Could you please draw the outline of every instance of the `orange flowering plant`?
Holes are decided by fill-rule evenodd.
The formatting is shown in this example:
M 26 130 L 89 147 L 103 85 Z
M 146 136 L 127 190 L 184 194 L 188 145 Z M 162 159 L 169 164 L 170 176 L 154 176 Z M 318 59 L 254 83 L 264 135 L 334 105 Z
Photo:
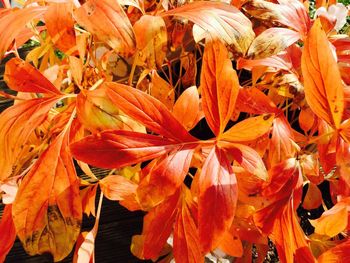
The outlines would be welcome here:
M 145 211 L 142 233 L 132 237 L 131 251 L 137 258 L 165 262 L 203 262 L 207 255 L 231 256 L 237 262 L 251 262 L 253 247 L 258 261 L 263 263 L 270 239 L 275 244 L 280 262 L 349 262 L 350 156 L 350 65 L 350 37 L 342 29 L 348 12 L 345 6 L 334 1 L 316 1 L 317 12 L 311 15 L 308 1 L 289 0 L 267 1 L 261 0 L 203 1 L 89 0 L 85 1 L 69 0 L 52 1 L 30 0 L 12 7 L 9 1 L 2 1 L 4 8 L 0 9 L 0 58 L 6 60 L 4 78 L 7 85 L 16 95 L 1 92 L 1 96 L 12 98 L 15 103 L 0 114 L 0 196 L 6 206 L 0 222 L 0 262 L 4 261 L 17 236 L 29 255 L 51 253 L 55 262 L 62 260 L 70 254 L 75 244 L 74 262 L 94 262 L 94 243 L 98 228 L 103 197 L 116 201 L 131 211 L 140 210 Z M 88 232 L 80 232 L 83 214 L 95 216 L 95 226 Z M 29 41 L 34 44 L 27 56 L 20 58 L 17 50 Z M 109 175 L 102 178 L 95 175 L 92 167 L 108 169 Z M 86 176 L 80 178 L 75 170 L 79 166 Z M 320 211 L 316 217 L 306 217 L 316 211 Z M 96 210 L 95 199 L 100 199 Z

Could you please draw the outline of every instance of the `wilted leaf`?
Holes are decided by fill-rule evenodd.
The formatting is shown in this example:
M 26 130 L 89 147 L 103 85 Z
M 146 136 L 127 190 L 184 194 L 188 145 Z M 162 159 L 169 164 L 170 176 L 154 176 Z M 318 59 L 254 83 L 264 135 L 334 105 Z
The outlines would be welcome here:
M 199 178 L 198 223 L 200 243 L 203 252 L 205 253 L 216 248 L 219 244 L 223 234 L 230 228 L 234 217 L 238 192 L 236 178 L 233 172 L 230 164 L 222 149 L 216 148 L 212 148 L 204 164 Z
M 74 14 L 75 18 L 80 25 L 84 27 L 102 41 L 106 43 L 118 53 L 127 54 L 133 53 L 135 49 L 135 38 L 132 26 L 127 16 L 118 1 L 110 0 L 89 0 L 79 8 L 75 10 Z
M 79 181 L 75 171 L 73 160 L 67 150 L 67 143 L 68 137 L 66 133 L 62 132 L 43 153 L 23 180 L 20 186 L 15 200 L 13 204 L 13 218 L 17 234 L 25 249 L 30 255 L 41 254 L 49 252 L 53 255 L 55 261 L 59 261 L 63 259 L 70 253 L 79 234 L 82 217 L 82 211 L 81 200 L 79 194 Z
M 220 39 L 229 45 L 233 46 L 239 54 L 245 54 L 255 35 L 252 29 L 252 25 L 249 19 L 246 18 L 236 7 L 218 2 L 196 1 L 168 11 L 162 14 L 162 16 L 176 16 L 187 19 L 198 25 L 212 37 Z
M 166 55 L 167 47 L 167 32 L 165 23 L 162 17 L 156 16 L 147 15 L 143 15 L 133 26 L 135 34 L 136 42 L 136 46 L 139 52 L 139 56 L 137 59 L 141 62 L 146 63 L 147 67 L 151 69 L 154 69 L 161 66 L 163 62 Z
M 201 78 L 202 106 L 207 121 L 209 126 L 216 136 L 217 135 L 221 134 L 224 130 L 234 110 L 236 100 L 239 90 L 239 82 L 235 70 L 233 69 L 231 61 L 228 56 L 228 52 L 224 44 L 219 40 L 214 40 L 206 43 L 203 59 Z
M 260 59 L 275 55 L 282 51 L 294 43 L 299 40 L 300 36 L 299 33 L 289 29 L 281 28 L 269 28 L 256 37 L 250 46 L 247 55 L 249 58 L 256 59 Z
M 302 71 L 304 79 L 305 98 L 311 108 L 316 115 L 324 120 L 329 124 L 334 126 L 335 128 L 339 128 L 342 118 L 344 107 L 344 92 L 340 74 L 337 64 L 330 47 L 330 44 L 325 33 L 321 27 L 320 21 L 316 20 L 305 42 L 305 43 L 302 55 Z
M 22 169 L 23 163 L 31 154 L 30 153 L 32 150 L 30 145 L 27 145 L 28 140 L 33 132 L 47 117 L 48 112 L 59 99 L 59 97 L 46 98 L 34 99 L 22 102 L 11 107 L 2 112 L 0 116 L 0 163 L 1 170 L 0 171 L 0 180 L 3 181 L 11 176 L 18 175 L 18 172 Z

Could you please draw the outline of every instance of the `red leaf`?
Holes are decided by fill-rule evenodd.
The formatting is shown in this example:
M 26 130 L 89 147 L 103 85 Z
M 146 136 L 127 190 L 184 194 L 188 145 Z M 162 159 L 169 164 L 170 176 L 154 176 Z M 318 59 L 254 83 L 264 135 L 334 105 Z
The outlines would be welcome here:
M 166 137 L 185 142 L 196 141 L 178 121 L 170 111 L 160 102 L 156 99 L 139 90 L 132 88 L 133 87 L 110 82 L 105 84 L 107 87 L 107 94 L 113 103 L 126 114 L 137 121 L 138 121 L 153 131 Z
M 7 255 L 10 251 L 15 241 L 16 237 L 16 231 L 12 218 L 12 204 L 10 204 L 5 206 L 0 223 L 0 234 L 1 232 L 0 239 L 0 262 L 5 262 L 6 257 Z
M 317 259 L 319 263 L 346 263 L 350 262 L 350 256 L 349 252 L 350 246 L 350 240 L 348 239 L 342 243 L 328 250 L 322 254 Z
M 170 154 L 163 159 L 155 166 L 152 169 L 148 175 L 142 179 L 137 190 L 138 197 L 142 206 L 146 206 L 145 205 L 153 207 L 161 202 L 169 196 L 174 194 L 175 191 L 179 189 L 183 182 L 188 172 L 191 162 L 194 149 L 196 145 L 190 146 Z
M 199 198 L 198 202 L 199 210 L 199 235 L 202 251 L 205 253 L 217 247 L 219 244 L 223 234 L 228 231 L 232 223 L 234 216 L 238 192 L 236 178 L 229 162 L 223 151 L 216 147 L 210 151 L 210 152 L 203 166 L 199 179 Z
M 221 134 L 224 130 L 233 113 L 239 89 L 239 82 L 235 71 L 232 67 L 232 63 L 228 56 L 228 52 L 224 44 L 219 40 L 214 40 L 206 43 L 203 59 L 201 78 L 202 105 L 205 116 L 209 126 L 213 132 L 217 135 Z
M 4 79 L 9 87 L 13 90 L 17 91 L 26 92 L 41 93 L 53 95 L 58 94 L 56 95 L 62 94 L 50 81 L 35 68 L 29 63 L 18 58 L 14 58 L 9 61 L 6 64 L 4 76 Z
M 71 150 L 75 158 L 82 161 L 101 168 L 118 168 L 138 163 L 156 158 L 165 154 L 179 147 L 173 141 L 153 135 L 120 130 L 118 131 L 106 131 L 99 134 L 88 136 L 81 140 L 72 144 L 71 146 Z

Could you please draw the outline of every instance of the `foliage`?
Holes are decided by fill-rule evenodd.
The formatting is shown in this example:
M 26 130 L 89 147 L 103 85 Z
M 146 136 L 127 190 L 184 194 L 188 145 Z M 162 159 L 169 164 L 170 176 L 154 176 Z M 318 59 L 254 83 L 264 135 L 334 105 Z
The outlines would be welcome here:
M 2 1 L 6 8 L 0 9 L 0 57 L 15 56 L 6 63 L 4 79 L 17 96 L 1 92 L 2 96 L 14 98 L 14 104 L 0 114 L 0 195 L 6 206 L 0 224 L 0 261 L 4 261 L 17 235 L 29 255 L 51 253 L 55 262 L 64 259 L 72 250 L 75 243 L 74 262 L 94 262 L 94 245 L 99 223 L 103 197 L 116 201 L 130 210 L 146 211 L 142 233 L 132 238 L 131 252 L 139 258 L 170 262 L 174 257 L 177 262 L 203 262 L 205 257 L 232 257 L 237 262 L 251 262 L 253 250 L 256 262 L 263 262 L 272 240 L 276 248 L 281 262 L 349 262 L 349 251 L 350 163 L 349 61 L 350 37 L 336 31 L 344 19 L 344 6 L 332 6 L 337 1 L 316 1 L 315 7 L 325 9 L 310 18 L 308 1 L 267 1 L 261 0 L 221 2 L 196 1 L 91 0 L 90 1 L 23 1 L 22 8 L 11 8 L 9 1 Z M 96 217 L 95 226 L 88 232 L 80 232 L 83 213 Z M 297 209 L 305 211 L 321 210 L 320 215 L 313 219 L 298 216 Z M 100 178 L 93 173 L 91 167 L 110 169 L 108 177 Z M 19 57 L 17 47 L 32 46 L 24 61 Z M 89 179 L 77 177 L 76 166 L 80 166 Z M 101 192 L 97 208 L 94 202 L 99 188 Z

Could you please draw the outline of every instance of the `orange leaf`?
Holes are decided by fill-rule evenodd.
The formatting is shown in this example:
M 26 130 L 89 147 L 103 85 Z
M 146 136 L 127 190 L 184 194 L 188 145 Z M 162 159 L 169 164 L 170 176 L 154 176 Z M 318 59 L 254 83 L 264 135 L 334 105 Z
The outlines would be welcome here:
M 350 262 L 350 256 L 349 252 L 350 246 L 350 241 L 348 238 L 346 241 L 328 250 L 322 254 L 318 257 L 318 263 L 346 263 Z
M 179 141 L 197 141 L 186 130 L 166 107 L 166 106 L 151 96 L 141 91 L 128 86 L 110 82 L 104 84 L 108 87 L 106 93 L 113 103 L 126 114 L 130 117 L 146 126 L 148 128 L 157 133 L 176 140 Z
M 339 202 L 330 209 L 326 211 L 322 214 L 320 218 L 314 220 L 310 220 L 311 224 L 315 227 L 315 233 L 322 235 L 325 235 L 329 237 L 333 237 L 346 229 L 348 225 L 348 215 L 350 210 L 350 206 L 349 204 L 350 198 L 346 198 Z
M 35 68 L 29 63 L 18 58 L 14 58 L 9 61 L 6 64 L 4 76 L 4 79 L 9 87 L 13 90 L 18 91 L 25 92 L 42 93 L 51 95 L 58 94 L 62 93 L 43 75 Z
M 133 53 L 135 49 L 135 38 L 132 26 L 127 16 L 118 1 L 110 0 L 89 0 L 74 12 L 74 16 L 78 23 L 102 41 L 106 43 L 117 52 L 127 54 Z
M 32 133 L 47 117 L 48 112 L 59 99 L 59 97 L 51 97 L 49 98 L 43 98 L 30 100 L 21 102 L 3 111 L 0 116 L 0 168 L 1 166 L 0 175 L 0 181 L 4 181 L 11 176 L 17 175 L 22 168 L 24 159 L 30 156 L 31 148 L 27 143 Z
M 137 20 L 133 27 L 134 29 L 136 41 L 136 46 L 139 52 L 139 56 L 137 59 L 141 61 L 146 64 L 149 69 L 159 68 L 162 66 L 164 59 L 166 55 L 167 47 L 167 34 L 166 25 L 162 17 L 156 16 L 147 15 L 143 15 L 139 20 Z
M 200 118 L 200 101 L 198 92 L 197 87 L 193 86 L 188 88 L 180 95 L 180 96 L 177 100 L 173 108 L 173 113 L 178 121 L 187 129 L 185 130 L 190 130 L 196 125 Z
M 174 231 L 174 239 L 173 243 L 174 257 L 177 262 L 200 263 L 204 261 L 204 256 L 201 251 L 199 244 L 199 239 L 196 219 L 192 214 L 193 209 L 197 210 L 192 200 L 187 200 L 190 193 L 186 188 L 186 197 L 183 197 L 182 205 L 175 222 Z
M 312 183 L 309 183 L 307 192 L 304 198 L 302 206 L 307 210 L 316 209 L 322 204 L 322 195 L 320 191 L 316 185 Z
M 227 131 L 220 136 L 220 141 L 235 142 L 252 141 L 262 136 L 267 133 L 270 129 L 272 125 L 274 118 L 274 114 L 267 114 L 259 116 L 248 118 L 236 124 Z
M 178 191 L 170 197 L 165 201 L 148 212 L 148 213 L 144 218 L 143 228 L 141 236 L 135 236 L 133 237 L 133 242 L 139 240 L 138 244 L 132 244 L 131 249 L 133 253 L 137 252 L 137 256 L 141 258 L 148 259 L 156 259 L 159 255 L 172 231 L 174 222 L 176 218 L 177 212 L 177 208 L 179 201 L 179 197 L 180 191 Z M 134 240 L 135 237 L 138 240 Z
M 162 16 L 175 16 L 187 19 L 199 26 L 204 30 L 208 32 L 211 37 L 220 39 L 229 45 L 233 45 L 239 54 L 245 54 L 249 46 L 255 35 L 252 29 L 252 25 L 249 19 L 242 14 L 236 7 L 228 5 L 224 3 L 203 1 L 196 1 L 191 3 L 183 5 L 182 6 L 168 11 L 162 14 Z M 211 19 L 204 19 L 209 17 Z
M 66 3 L 63 2 L 59 3 L 53 3 L 49 6 L 47 11 L 44 16 L 45 22 L 46 28 L 47 26 L 47 31 L 53 42 L 57 48 L 64 52 L 70 51 L 76 44 L 74 26 L 75 22 L 72 16 L 73 7 L 72 3 Z
M 236 178 L 233 172 L 230 164 L 224 152 L 216 147 L 212 148 L 203 166 L 199 179 L 199 188 L 198 213 L 199 235 L 202 251 L 205 253 L 217 247 L 219 244 L 223 234 L 229 229 L 232 223 L 234 216 L 238 192 Z
M 324 120 L 329 124 L 337 128 L 339 128 L 342 118 L 344 107 L 344 93 L 343 86 L 339 70 L 326 35 L 322 28 L 319 20 L 316 20 L 305 42 L 305 43 L 302 55 L 302 71 L 304 79 L 305 98 L 309 105 L 316 115 Z
M 99 88 L 95 90 L 90 90 L 82 92 L 78 94 L 76 102 L 77 110 L 77 115 L 79 120 L 84 126 L 84 127 L 92 132 L 97 132 L 109 129 L 116 129 L 136 131 L 140 132 L 144 132 L 145 128 L 141 125 L 135 121 L 129 118 L 122 113 L 111 100 L 107 95 L 107 89 L 104 85 Z
M 175 93 L 174 89 L 169 83 L 159 76 L 159 75 L 156 70 L 152 70 L 151 73 L 151 82 L 149 87 L 150 89 L 150 93 L 152 96 L 160 101 L 170 110 L 173 108 L 175 99 Z
M 5 262 L 6 257 L 7 255 L 10 251 L 15 241 L 16 237 L 16 231 L 12 218 L 12 204 L 10 204 L 5 206 L 1 219 L 0 224 L 0 234 L 1 232 L 0 239 L 0 262 Z
M 169 196 L 174 194 L 174 193 L 182 184 L 188 172 L 191 162 L 194 149 L 197 146 L 195 145 L 185 147 L 174 153 L 170 154 L 163 159 L 155 166 L 152 169 L 148 175 L 142 179 L 137 190 L 137 195 L 139 199 L 142 206 L 153 207 L 161 202 Z
M 32 20 L 42 15 L 48 8 L 44 6 L 36 6 L 34 7 L 29 7 L 21 9 L 12 9 L 9 11 L 4 13 L 0 13 L 0 30 L 1 34 L 0 47 L 0 59 L 1 59 L 11 44 L 15 39 L 23 30 L 26 24 Z M 30 38 L 30 36 L 27 37 Z
M 82 216 L 82 211 L 81 200 L 79 194 L 79 181 L 75 171 L 73 160 L 67 150 L 68 144 L 68 133 L 62 132 L 41 155 L 20 185 L 16 198 L 13 204 L 13 218 L 18 236 L 28 254 L 32 255 L 50 252 L 53 256 L 55 261 L 63 260 L 71 251 L 80 231 Z
M 238 162 L 246 171 L 253 174 L 259 178 L 265 181 L 267 178 L 267 172 L 263 161 L 257 152 L 253 149 L 247 146 L 242 144 L 234 143 L 219 142 L 218 145 L 228 151 L 229 154 L 233 156 L 231 157 Z
M 120 130 L 118 131 L 106 131 L 99 134 L 88 136 L 81 140 L 72 144 L 71 146 L 71 150 L 75 158 L 82 161 L 101 168 L 118 168 L 138 163 L 156 158 L 165 154 L 179 147 L 178 145 L 174 145 L 173 141 L 153 135 Z
M 232 63 L 228 56 L 228 52 L 224 44 L 219 40 L 213 40 L 206 43 L 203 59 L 201 78 L 202 106 L 207 121 L 209 126 L 216 136 L 217 135 L 221 134 L 224 130 L 234 110 L 236 100 L 239 90 L 239 82 L 235 71 L 232 67 Z
M 129 196 L 131 195 L 135 195 L 136 194 L 137 184 L 119 175 L 111 175 L 106 177 L 99 181 L 99 183 L 101 190 L 106 198 L 117 201 L 123 200 Z

